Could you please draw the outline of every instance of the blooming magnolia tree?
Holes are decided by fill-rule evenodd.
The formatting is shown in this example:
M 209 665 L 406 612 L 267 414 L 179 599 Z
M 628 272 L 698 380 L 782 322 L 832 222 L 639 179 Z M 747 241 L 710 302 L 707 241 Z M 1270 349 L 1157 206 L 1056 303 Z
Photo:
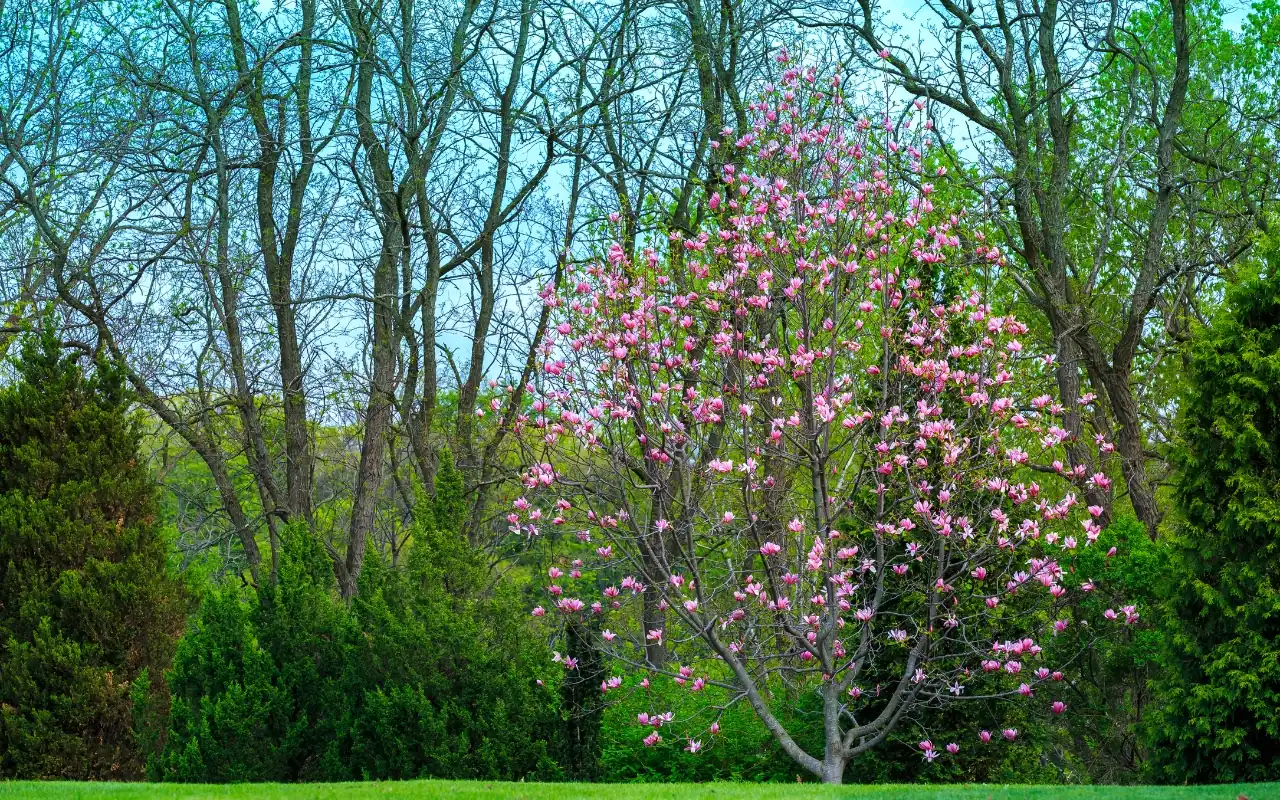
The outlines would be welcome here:
M 1071 474 L 1062 464 L 1064 410 L 1049 395 L 1035 395 L 1046 364 L 1023 347 L 1024 323 L 994 312 L 979 288 L 941 302 L 933 296 L 941 266 L 982 285 L 1002 256 L 931 205 L 924 131 L 860 119 L 842 101 L 839 78 L 787 66 L 753 107 L 754 126 L 733 144 L 701 232 L 629 255 L 620 245 L 543 296 L 558 324 L 543 351 L 534 405 L 518 426 L 532 466 L 509 518 L 513 531 L 560 550 L 536 616 L 591 621 L 610 663 L 633 671 L 633 681 L 674 680 L 694 693 L 714 684 L 748 704 L 796 763 L 826 782 L 839 782 L 849 760 L 875 746 L 921 709 L 978 696 L 1027 697 L 1053 715 L 1066 710 L 1053 691 L 1066 666 L 1046 662 L 1040 643 L 1077 620 L 1071 596 L 1096 588 L 1072 570 L 1073 553 L 1097 539 L 1099 507 L 1083 508 L 1078 493 L 1110 490 L 1106 475 Z M 770 693 L 783 684 L 811 689 L 821 697 L 824 752 L 805 752 L 775 714 Z M 652 745 L 676 719 L 657 707 L 639 718 Z M 919 742 L 925 760 L 955 755 L 960 743 Z M 687 734 L 687 749 L 696 752 L 719 731 L 711 724 Z M 973 746 L 1018 736 L 1011 730 L 974 732 Z M 622 675 L 604 680 L 603 693 L 629 685 Z M 1106 616 L 1137 620 L 1132 607 Z

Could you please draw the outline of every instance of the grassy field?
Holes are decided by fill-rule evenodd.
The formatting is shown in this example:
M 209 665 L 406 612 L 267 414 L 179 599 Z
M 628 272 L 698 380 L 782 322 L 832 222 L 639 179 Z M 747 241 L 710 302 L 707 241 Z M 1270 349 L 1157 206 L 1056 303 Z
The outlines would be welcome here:
M 194 785 L 161 784 L 0 782 L 0 798 L 45 800 L 197 800 L 226 798 L 233 800 L 370 800 L 377 798 L 412 800 L 444 798 L 467 800 L 730 800 L 734 798 L 769 800 L 820 798 L 883 798 L 887 800 L 1072 800 L 1100 800 L 1107 798 L 1132 800 L 1280 800 L 1280 783 L 1206 787 L 1090 787 L 970 785 L 919 786 L 905 785 L 879 785 L 838 787 L 740 784 L 662 785 L 542 784 L 524 783 L 429 781 L 383 782 L 379 783 Z

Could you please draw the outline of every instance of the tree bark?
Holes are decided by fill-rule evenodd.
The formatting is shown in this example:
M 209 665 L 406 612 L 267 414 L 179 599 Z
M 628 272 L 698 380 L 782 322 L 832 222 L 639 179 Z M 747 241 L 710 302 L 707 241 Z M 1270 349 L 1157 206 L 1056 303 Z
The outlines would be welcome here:
M 372 372 L 367 406 L 365 411 L 360 459 L 356 475 L 345 556 L 334 564 L 342 596 L 348 600 L 355 597 L 369 537 L 375 521 L 376 503 L 381 487 L 384 468 L 383 450 L 394 399 L 395 333 L 396 297 L 398 265 L 406 243 L 398 193 L 386 151 L 374 127 L 371 108 L 376 49 L 372 20 L 368 18 L 357 0 L 344 0 L 347 22 L 353 36 L 357 61 L 357 84 L 354 110 L 359 138 L 374 179 L 381 244 L 373 282 L 371 356 Z

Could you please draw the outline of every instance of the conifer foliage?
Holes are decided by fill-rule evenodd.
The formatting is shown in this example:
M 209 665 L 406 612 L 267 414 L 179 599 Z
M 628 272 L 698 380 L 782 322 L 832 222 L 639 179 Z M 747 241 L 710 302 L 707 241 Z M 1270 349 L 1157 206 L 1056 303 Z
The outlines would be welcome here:
M 1192 347 L 1176 459 L 1180 474 L 1174 499 L 1182 520 L 1171 546 L 1170 578 L 1167 589 L 1169 668 L 1151 751 L 1158 776 L 1174 782 L 1280 780 L 1280 268 L 1280 259 L 1272 252 L 1268 277 L 1246 282 L 1230 292 L 1223 314 Z
M 121 372 L 104 362 L 87 369 L 77 353 L 64 353 L 55 335 L 48 331 L 27 340 L 18 366 L 20 380 L 0 391 L 0 778 L 119 778 L 136 776 L 142 767 L 132 732 L 131 685 L 145 670 L 158 675 L 169 661 L 187 609 L 184 586 L 168 565 L 166 547 L 155 522 L 156 488 L 138 455 L 139 433 Z M 161 695 L 165 687 L 157 681 L 152 688 Z
M 178 648 L 169 677 L 173 703 L 169 715 L 147 713 L 162 729 L 149 732 L 155 747 L 148 773 L 155 780 L 202 782 L 442 778 L 487 780 L 562 777 L 557 762 L 557 685 L 536 678 L 550 669 L 550 652 L 530 628 L 518 587 L 494 581 L 483 553 L 468 546 L 460 527 L 466 504 L 461 476 L 446 452 L 440 463 L 433 497 L 422 491 L 404 565 L 398 566 L 373 550 L 361 575 L 359 595 L 348 606 L 340 596 L 321 542 L 297 522 L 282 528 L 282 558 L 277 582 L 254 591 L 229 583 L 210 592 Z

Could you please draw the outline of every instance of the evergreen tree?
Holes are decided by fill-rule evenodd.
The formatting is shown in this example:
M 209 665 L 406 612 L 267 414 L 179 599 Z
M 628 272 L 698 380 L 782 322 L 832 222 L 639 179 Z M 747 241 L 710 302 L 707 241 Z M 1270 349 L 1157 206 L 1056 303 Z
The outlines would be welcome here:
M 1173 782 L 1280 780 L 1280 268 L 1280 258 L 1273 253 L 1268 276 L 1246 282 L 1229 292 L 1224 313 L 1192 346 L 1188 367 L 1189 390 L 1182 410 L 1177 454 L 1178 478 L 1175 500 L 1180 522 L 1171 541 L 1166 600 L 1168 660 L 1159 713 L 1152 717 L 1151 761 L 1157 778 Z
M 282 549 L 277 582 L 256 592 L 231 584 L 209 592 L 178 646 L 168 680 L 172 695 L 167 732 L 152 735 L 165 744 L 148 765 L 153 780 L 215 782 L 267 780 L 284 781 L 348 777 L 332 764 L 342 761 L 328 750 L 341 745 L 332 721 L 350 713 L 350 697 L 339 682 L 353 634 L 346 608 L 337 597 L 333 574 L 318 541 L 297 522 L 281 528 Z
M 173 699 L 162 748 L 151 761 L 151 775 L 158 779 L 201 782 L 445 778 L 510 779 L 557 776 L 557 687 L 539 684 L 539 676 L 553 674 L 549 651 L 532 631 L 524 600 L 510 585 L 495 583 L 483 553 L 471 547 L 460 529 L 466 508 L 461 477 L 446 454 L 437 473 L 435 497 L 419 502 L 405 566 L 397 569 L 377 550 L 370 552 L 360 579 L 360 592 L 349 607 L 342 601 L 319 541 L 301 524 L 285 526 L 278 583 L 254 594 L 232 585 L 212 592 L 181 642 L 169 678 Z
M 64 354 L 53 331 L 25 340 L 18 368 L 20 381 L 0 390 L 0 778 L 119 778 L 136 776 L 143 765 L 133 736 L 131 684 L 139 678 L 161 697 L 165 686 L 145 680 L 147 672 L 159 676 L 168 662 L 186 610 L 186 591 L 168 563 L 165 544 L 155 524 L 156 488 L 138 457 L 139 432 L 120 370 L 101 362 L 88 373 L 74 354 Z
M 361 677 L 350 689 L 363 697 L 352 724 L 350 770 L 355 775 L 380 778 L 425 777 L 503 779 L 560 777 L 561 769 L 556 762 L 558 699 L 555 688 L 538 680 L 553 673 L 549 651 L 531 627 L 524 596 L 512 582 L 495 581 L 484 552 L 470 545 L 462 529 L 468 505 L 462 479 L 448 451 L 440 459 L 433 497 L 419 502 L 405 571 L 391 569 L 380 563 L 362 575 L 360 594 L 351 608 L 363 635 L 350 656 L 359 666 L 348 671 Z

